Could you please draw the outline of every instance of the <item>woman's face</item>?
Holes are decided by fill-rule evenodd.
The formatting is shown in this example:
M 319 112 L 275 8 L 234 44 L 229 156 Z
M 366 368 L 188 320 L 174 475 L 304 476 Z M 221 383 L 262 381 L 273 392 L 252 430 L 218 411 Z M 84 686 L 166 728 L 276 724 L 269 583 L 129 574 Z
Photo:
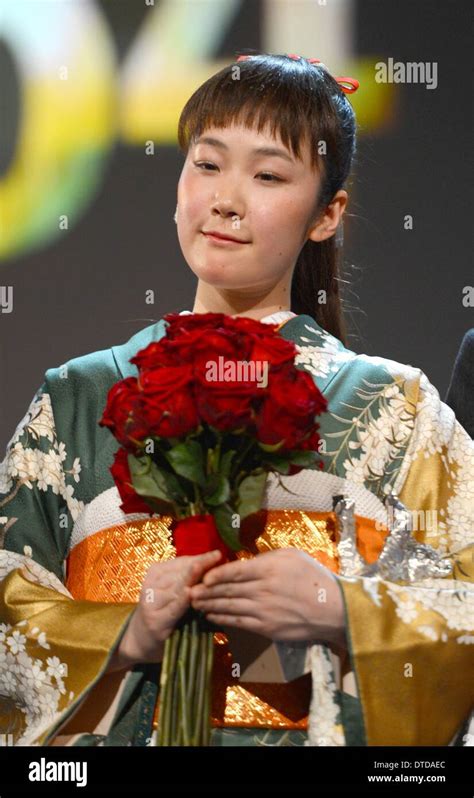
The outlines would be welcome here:
M 218 288 L 248 293 L 269 289 L 288 272 L 292 271 L 299 253 L 308 237 L 308 231 L 315 222 L 315 211 L 321 177 L 311 168 L 309 148 L 307 143 L 301 154 L 302 161 L 295 159 L 279 138 L 275 139 L 263 132 L 259 133 L 238 124 L 224 128 L 208 128 L 189 149 L 178 184 L 178 236 L 183 255 L 195 275 L 201 280 Z M 208 230 L 239 239 L 240 243 L 228 243 L 205 234 Z

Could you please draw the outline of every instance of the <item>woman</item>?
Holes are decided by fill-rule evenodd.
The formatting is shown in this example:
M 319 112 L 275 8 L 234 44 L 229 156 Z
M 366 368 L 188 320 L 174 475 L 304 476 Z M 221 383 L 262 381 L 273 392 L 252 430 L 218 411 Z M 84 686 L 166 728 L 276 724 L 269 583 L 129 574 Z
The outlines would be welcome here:
M 177 225 L 183 256 L 198 279 L 193 313 L 218 312 L 279 324 L 279 334 L 298 345 L 297 363 L 310 372 L 329 403 L 321 421 L 323 472 L 305 471 L 286 480 L 290 494 L 269 478 L 266 499 L 268 517 L 258 556 L 219 566 L 218 553 L 174 560 L 167 519 L 123 514 L 110 469 L 117 442 L 99 423 L 109 389 L 117 380 L 137 373 L 129 358 L 166 332 L 163 320 L 137 333 L 126 344 L 78 358 L 46 373 L 44 381 L 8 446 L 0 481 L 3 530 L 0 657 L 4 728 L 16 744 L 145 745 L 152 740 L 163 644 L 190 603 L 231 634 L 236 629 L 307 648 L 308 657 L 297 678 L 287 684 L 245 680 L 233 674 L 227 636 L 216 636 L 211 745 L 434 745 L 463 744 L 473 697 L 466 688 L 472 639 L 472 573 L 474 449 L 470 438 L 420 369 L 382 358 L 356 354 L 347 348 L 339 295 L 336 240 L 347 202 L 346 184 L 355 148 L 355 118 L 344 88 L 321 64 L 294 56 L 261 55 L 241 58 L 208 80 L 188 101 L 179 120 L 179 142 L 186 156 L 178 188 Z M 395 493 L 417 523 L 411 535 L 388 535 L 386 499 Z M 354 500 L 356 524 L 352 539 L 333 533 L 335 495 Z

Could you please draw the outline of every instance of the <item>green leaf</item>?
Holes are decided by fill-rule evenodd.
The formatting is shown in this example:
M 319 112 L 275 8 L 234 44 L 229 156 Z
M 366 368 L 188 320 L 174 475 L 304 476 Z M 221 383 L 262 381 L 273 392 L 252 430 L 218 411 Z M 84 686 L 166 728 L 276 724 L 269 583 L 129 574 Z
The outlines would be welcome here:
M 210 474 L 207 480 L 204 496 L 205 503 L 213 506 L 223 504 L 229 499 L 230 493 L 230 487 L 228 479 L 221 473 Z
M 156 498 L 144 497 L 145 502 L 150 505 L 150 510 L 155 513 L 163 515 L 170 515 L 174 517 L 176 512 L 175 505 L 171 502 L 170 502 Z
M 233 458 L 237 451 L 232 449 L 227 451 L 221 456 L 220 465 L 220 471 L 225 477 L 229 477 L 231 469 L 232 463 Z
M 190 440 L 186 443 L 182 442 L 175 446 L 166 453 L 167 459 L 177 474 L 186 478 L 202 487 L 205 485 L 205 477 L 203 465 L 203 453 L 201 445 L 196 440 Z
M 289 453 L 289 459 L 290 463 L 301 466 L 305 467 L 310 468 L 315 465 L 318 458 L 318 452 L 311 450 L 304 450 L 300 451 L 296 450 Z
M 152 465 L 152 470 L 154 478 L 171 499 L 176 502 L 182 502 L 186 501 L 187 496 L 184 488 L 176 476 L 167 472 L 166 470 L 159 468 L 154 462 Z
M 232 525 L 232 519 L 234 512 L 230 505 L 226 503 L 219 506 L 212 512 L 215 519 L 217 528 L 222 539 L 231 550 L 238 551 L 242 549 L 242 545 L 239 536 L 239 528 L 234 528 Z
M 152 462 L 150 457 L 146 456 L 142 458 L 138 458 L 133 455 L 129 454 L 127 458 L 131 476 L 131 479 L 134 489 L 138 495 L 147 497 L 154 497 L 162 499 L 168 499 L 168 496 L 162 490 L 155 480 L 152 473 Z
M 290 464 L 288 460 L 282 457 L 272 456 L 274 457 L 268 457 L 263 461 L 263 465 L 269 467 L 269 470 L 277 472 L 284 475 L 288 475 L 290 466 Z
M 138 495 L 163 500 L 167 502 L 182 502 L 185 497 L 182 489 L 177 479 L 171 474 L 159 469 L 157 465 L 148 456 L 144 458 L 136 458 L 134 455 L 128 454 L 128 461 L 133 487 Z
M 252 513 L 259 511 L 262 506 L 267 477 L 267 474 L 264 470 L 263 472 L 245 477 L 239 485 L 238 492 L 237 511 L 242 519 Z
M 264 459 L 263 464 L 272 470 L 284 475 L 288 475 L 291 464 L 297 465 L 307 469 L 317 468 L 318 454 L 314 451 L 307 451 L 293 450 L 280 455 L 270 454 Z

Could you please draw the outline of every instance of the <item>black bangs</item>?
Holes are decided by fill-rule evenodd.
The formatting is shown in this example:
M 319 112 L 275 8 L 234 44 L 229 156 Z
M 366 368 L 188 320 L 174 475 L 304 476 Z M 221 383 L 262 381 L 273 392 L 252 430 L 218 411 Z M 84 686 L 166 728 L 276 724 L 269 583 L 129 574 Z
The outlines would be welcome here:
M 242 125 L 260 132 L 267 128 L 274 139 L 279 135 L 282 142 L 295 158 L 302 158 L 301 148 L 307 140 L 310 146 L 311 164 L 315 170 L 319 164 L 318 146 L 321 141 L 326 142 L 327 154 L 335 156 L 340 146 L 341 127 L 338 117 L 339 105 L 350 106 L 338 84 L 324 67 L 310 64 L 304 59 L 297 61 L 285 55 L 259 54 L 237 63 L 230 64 L 203 83 L 188 100 L 180 116 L 178 128 L 178 140 L 181 151 L 186 153 L 190 145 L 207 129 L 212 127 L 223 128 L 233 124 Z

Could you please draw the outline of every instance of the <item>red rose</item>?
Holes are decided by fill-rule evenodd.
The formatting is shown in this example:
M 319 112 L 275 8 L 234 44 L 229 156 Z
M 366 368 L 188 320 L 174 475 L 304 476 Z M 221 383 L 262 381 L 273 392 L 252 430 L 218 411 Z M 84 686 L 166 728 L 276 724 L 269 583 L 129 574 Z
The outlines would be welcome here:
M 264 323 L 244 317 L 237 318 L 225 317 L 225 327 L 236 336 L 245 341 L 246 351 L 245 358 L 241 354 L 241 359 L 247 359 L 267 361 L 269 365 L 279 367 L 283 364 L 293 363 L 297 350 L 293 342 L 283 339 L 277 332 L 277 324 Z
M 246 317 L 237 317 L 225 316 L 223 324 L 224 328 L 236 332 L 240 332 L 253 337 L 265 337 L 269 335 L 274 335 L 277 328 L 278 324 L 263 323 L 263 322 Z
M 192 387 L 192 370 L 190 366 L 183 365 L 175 367 L 162 367 L 155 369 L 148 369 L 141 373 L 139 379 L 139 384 L 142 390 L 142 411 L 148 425 L 149 435 L 160 437 L 182 437 L 196 429 L 199 423 L 196 403 Z
M 321 439 L 319 434 L 320 424 L 315 424 L 313 429 L 308 437 L 306 437 L 300 444 L 298 448 L 301 450 L 317 451 Z
M 247 361 L 249 365 L 244 367 L 240 358 L 229 358 L 208 352 L 209 359 L 196 367 L 195 393 L 199 416 L 207 423 L 222 431 L 228 431 L 246 427 L 248 432 L 254 428 L 254 421 L 256 413 L 264 399 L 266 388 L 262 387 L 260 381 L 265 378 L 265 374 L 253 369 L 251 362 Z M 225 379 L 226 375 L 233 379 Z
M 302 441 L 315 428 L 315 416 L 327 410 L 327 401 L 316 386 L 312 377 L 308 372 L 290 367 L 272 375 L 271 387 L 256 420 L 257 435 L 260 442 L 268 444 L 275 444 L 283 439 L 282 450 L 299 448 Z
M 136 365 L 139 370 L 145 370 L 149 368 L 155 368 L 159 366 L 171 366 L 176 364 L 176 361 L 173 357 L 173 353 L 169 351 L 166 338 L 164 338 L 159 341 L 150 343 L 148 346 L 138 352 L 135 356 L 130 359 L 130 362 Z
M 279 368 L 284 365 L 293 364 L 297 350 L 293 342 L 285 340 L 278 335 L 259 337 L 254 339 L 251 355 L 251 360 L 264 361 L 268 362 L 269 367 Z
M 151 515 L 152 511 L 142 498 L 136 494 L 132 484 L 131 479 L 126 450 L 121 448 L 115 453 L 113 465 L 109 468 L 122 500 L 120 507 L 125 514 L 140 513 L 147 513 Z
M 111 430 L 118 441 L 130 451 L 135 451 L 136 447 L 132 439 L 141 440 L 147 437 L 149 430 L 146 422 L 142 415 L 141 396 L 136 377 L 128 377 L 112 386 L 107 395 L 107 403 L 101 419 L 98 425 L 107 427 Z
M 199 330 L 192 334 L 188 350 L 188 344 L 187 339 L 180 344 L 180 351 L 183 355 L 188 357 L 194 366 L 195 373 L 202 373 L 206 367 L 206 363 L 210 360 L 217 360 L 218 356 L 222 356 L 226 359 L 245 359 L 249 352 L 248 343 L 244 346 L 238 338 L 228 331 L 224 330 L 208 330 L 204 335 Z M 174 342 L 174 346 L 178 346 L 178 342 Z
M 226 431 L 236 429 L 253 424 L 254 412 L 252 404 L 255 395 L 258 390 L 255 383 L 231 382 L 211 382 L 199 379 L 195 385 L 195 394 L 199 417 L 208 424 L 222 431 Z
M 173 340 L 177 337 L 181 338 L 181 336 L 186 335 L 198 329 L 202 331 L 205 329 L 214 329 L 222 326 L 226 315 L 222 313 L 188 314 L 171 313 L 164 316 L 164 320 L 167 322 L 166 335 L 169 340 Z
M 143 395 L 152 396 L 150 395 L 159 396 L 162 398 L 168 398 L 176 391 L 182 390 L 186 388 L 192 383 L 193 377 L 193 371 L 189 364 L 179 365 L 153 368 L 149 368 L 139 375 L 138 381 L 138 385 Z

